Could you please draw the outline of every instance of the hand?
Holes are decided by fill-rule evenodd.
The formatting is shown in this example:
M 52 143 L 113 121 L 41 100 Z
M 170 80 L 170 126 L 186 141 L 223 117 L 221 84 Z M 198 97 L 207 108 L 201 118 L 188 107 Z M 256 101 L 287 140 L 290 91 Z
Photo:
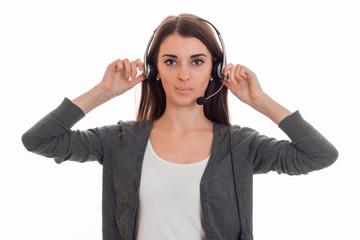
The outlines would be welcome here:
M 117 96 L 127 91 L 145 79 L 147 77 L 143 74 L 138 75 L 138 71 L 143 71 L 143 64 L 140 59 L 135 60 L 130 62 L 128 59 L 119 59 L 109 64 L 106 70 L 102 80 L 99 85 L 102 89 L 109 93 L 113 97 Z
M 247 104 L 254 107 L 258 99 L 264 96 L 264 93 L 256 76 L 255 73 L 246 67 L 239 64 L 236 65 L 236 67 L 232 64 L 228 64 L 224 70 L 224 75 L 229 77 L 224 84 L 238 99 Z

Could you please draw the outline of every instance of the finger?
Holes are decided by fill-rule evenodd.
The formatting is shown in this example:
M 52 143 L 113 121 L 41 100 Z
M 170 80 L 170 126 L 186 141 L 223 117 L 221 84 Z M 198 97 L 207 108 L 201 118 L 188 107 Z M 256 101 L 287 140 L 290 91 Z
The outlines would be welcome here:
M 224 81 L 226 80 L 223 80 L 222 83 L 224 83 L 224 84 L 230 91 L 232 88 L 233 84 L 228 80 Z
M 230 69 L 235 66 L 231 63 L 226 66 L 225 67 L 223 72 L 224 74 L 224 80 L 226 77 L 227 79 L 230 72 Z
M 234 81 L 231 81 L 229 76 L 229 79 L 225 81 L 224 80 L 224 85 L 232 92 L 236 91 L 236 87 L 237 87 L 234 83 Z
M 137 66 L 140 71 L 144 71 L 143 70 L 144 65 L 140 59 L 136 59 L 135 62 Z
M 252 87 L 256 88 L 261 91 L 262 91 L 261 85 L 260 84 L 255 73 L 253 72 L 248 68 L 247 67 L 245 72 L 249 80 L 249 85 Z
M 144 74 L 141 74 L 138 76 L 130 82 L 131 86 L 132 87 L 133 87 L 147 78 L 146 77 Z
M 238 64 L 236 66 L 234 75 L 237 77 L 241 76 L 240 75 L 240 70 L 241 66 L 242 65 Z
M 136 83 L 136 84 L 140 82 L 141 82 L 147 78 L 145 74 L 141 74 L 134 79 Z
M 246 69 L 246 67 L 242 65 L 238 64 L 236 68 L 236 74 L 235 74 L 239 80 L 244 81 L 247 79 L 247 75 L 245 74 L 243 74 L 244 69 Z
M 232 83 L 235 83 L 236 82 L 235 77 L 235 67 L 233 66 L 230 68 L 229 79 Z
M 130 61 L 131 71 L 131 78 L 133 81 L 136 77 L 137 73 L 137 67 L 135 62 L 133 60 L 131 63 Z
M 123 61 L 122 61 L 124 65 L 125 70 L 125 74 L 126 78 L 130 78 L 131 72 L 131 67 L 130 63 L 128 59 L 123 59 Z
M 115 61 L 116 67 L 116 71 L 118 72 L 122 72 L 124 68 L 124 66 L 122 60 L 119 59 Z
M 117 59 L 117 60 L 114 61 L 107 66 L 107 69 L 111 71 L 116 72 L 118 67 L 118 62 L 122 60 Z
M 247 71 L 246 67 L 245 66 L 241 66 L 239 73 L 240 76 L 245 79 L 248 78 L 246 73 Z
M 256 78 L 256 74 L 251 70 L 248 68 L 247 67 L 245 72 L 249 78 L 249 74 L 252 78 Z

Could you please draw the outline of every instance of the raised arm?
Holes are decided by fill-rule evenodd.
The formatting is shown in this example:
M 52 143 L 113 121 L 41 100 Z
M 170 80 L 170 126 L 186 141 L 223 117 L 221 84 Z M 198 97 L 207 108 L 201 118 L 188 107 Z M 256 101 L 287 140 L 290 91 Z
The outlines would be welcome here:
M 131 62 L 127 59 L 115 61 L 108 66 L 101 82 L 88 91 L 72 101 L 66 98 L 59 106 L 40 120 L 26 132 L 22 136 L 23 143 L 27 150 L 48 157 L 54 158 L 59 163 L 66 160 L 72 160 L 81 162 L 98 160 L 101 164 L 103 155 L 103 144 L 102 133 L 106 132 L 118 136 L 118 126 L 109 126 L 101 128 L 90 129 L 85 131 L 75 131 L 71 129 L 75 123 L 85 116 L 89 112 L 96 107 L 109 100 L 125 92 L 130 89 L 138 83 L 146 78 L 143 74 L 137 76 L 138 69 L 142 70 L 143 66 L 140 60 Z
M 246 67 L 239 64 L 235 66 L 233 64 L 229 64 L 224 70 L 224 74 L 225 73 L 229 74 L 229 78 L 225 83 L 225 85 L 238 99 L 247 104 L 256 110 L 260 112 L 269 118 L 278 125 L 283 119 L 292 113 L 287 109 L 275 101 L 263 91 L 255 74 L 251 70 Z
M 305 174 L 312 171 L 321 169 L 331 165 L 338 158 L 338 153 L 335 147 L 321 134 L 316 129 L 303 119 L 299 112 L 292 113 L 267 95 L 262 89 L 256 76 L 251 70 L 241 65 L 235 65 L 230 64 L 225 69 L 225 73 L 229 73 L 229 79 L 224 83 L 236 97 L 256 110 L 264 114 L 274 122 L 287 134 L 291 141 L 278 141 L 274 139 L 259 135 L 252 132 L 253 140 L 250 147 L 253 149 L 254 157 L 254 173 L 264 173 L 271 170 L 292 175 L 301 174 Z

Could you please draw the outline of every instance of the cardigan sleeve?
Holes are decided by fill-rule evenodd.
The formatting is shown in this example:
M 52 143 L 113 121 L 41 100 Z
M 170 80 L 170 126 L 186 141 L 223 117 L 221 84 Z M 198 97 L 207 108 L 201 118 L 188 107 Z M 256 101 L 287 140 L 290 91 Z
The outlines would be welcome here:
M 279 127 L 289 137 L 291 141 L 284 140 L 280 141 L 260 135 L 256 135 L 253 139 L 252 144 L 252 148 L 255 149 L 254 162 L 254 173 L 264 173 L 270 171 L 274 171 L 291 175 L 307 174 L 307 173 L 327 167 L 333 164 L 338 157 L 338 151 L 330 142 L 302 117 L 298 110 L 284 119 L 279 123 Z
M 97 161 L 102 164 L 102 156 L 103 154 L 101 136 L 98 129 L 91 129 L 83 131 L 75 130 L 70 130 L 76 122 L 83 118 L 85 115 L 81 109 L 70 101 L 69 99 L 65 98 L 59 106 L 44 117 L 26 132 L 22 135 L 22 141 L 26 149 L 31 152 L 50 158 L 54 158 L 57 163 L 60 163 L 66 160 L 71 160 L 79 162 L 92 161 Z

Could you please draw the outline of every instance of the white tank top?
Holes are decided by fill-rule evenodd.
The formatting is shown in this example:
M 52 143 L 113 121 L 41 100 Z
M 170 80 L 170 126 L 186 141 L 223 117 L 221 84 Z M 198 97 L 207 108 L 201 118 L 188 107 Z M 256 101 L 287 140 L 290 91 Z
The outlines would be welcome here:
M 160 158 L 153 149 L 149 140 L 145 153 L 142 169 L 139 196 L 137 240 L 150 240 L 154 239 L 161 240 L 167 240 L 171 239 L 182 240 L 201 240 L 206 239 L 202 225 L 202 218 L 200 200 L 200 181 L 209 158 L 209 157 L 202 161 L 190 164 L 179 164 L 170 162 Z

